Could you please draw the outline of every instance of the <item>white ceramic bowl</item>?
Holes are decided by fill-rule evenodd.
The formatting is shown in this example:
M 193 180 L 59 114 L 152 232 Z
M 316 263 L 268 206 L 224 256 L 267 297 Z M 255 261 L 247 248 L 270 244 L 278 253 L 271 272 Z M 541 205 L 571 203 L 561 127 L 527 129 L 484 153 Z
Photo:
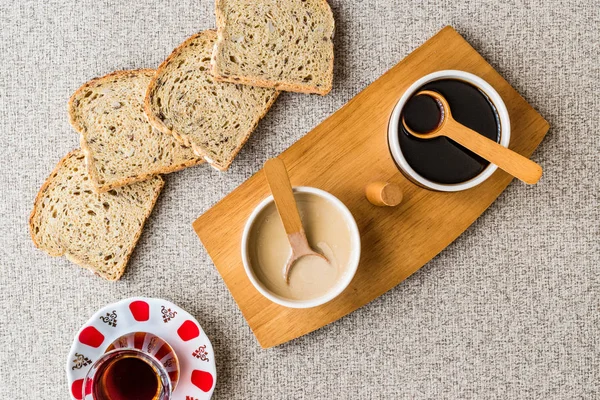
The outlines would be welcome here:
M 511 132 L 509 115 L 506 106 L 501 97 L 493 87 L 480 77 L 467 72 L 456 70 L 444 70 L 429 74 L 415 81 L 404 93 L 396 105 L 391 115 L 388 128 L 388 143 L 391 154 L 396 164 L 405 175 L 422 186 L 437 191 L 454 192 L 469 189 L 480 184 L 490 177 L 496 171 L 497 166 L 491 163 L 477 176 L 467 181 L 455 184 L 444 184 L 431 181 L 417 173 L 408 163 L 401 150 L 399 140 L 399 128 L 401 112 L 406 103 L 415 92 L 424 85 L 430 82 L 443 79 L 456 79 L 469 83 L 478 88 L 486 95 L 496 111 L 500 126 L 500 144 L 505 147 L 509 146 Z
M 318 306 L 327 303 L 343 292 L 351 282 L 357 270 L 360 259 L 361 247 L 360 236 L 357 224 L 351 213 L 348 209 L 339 199 L 327 192 L 317 188 L 301 186 L 292 188 L 295 193 L 309 193 L 323 198 L 333 205 L 343 216 L 347 224 L 351 238 L 352 253 L 351 254 L 343 275 L 338 281 L 336 285 L 330 289 L 327 293 L 320 297 L 308 300 L 297 300 L 285 298 L 277 295 L 268 290 L 256 276 L 252 268 L 248 252 L 248 247 L 253 224 L 260 213 L 266 207 L 273 202 L 273 197 L 269 196 L 256 207 L 250 216 L 244 228 L 242 240 L 241 252 L 244 268 L 249 279 L 257 290 L 264 296 L 273 302 L 280 305 L 291 308 L 309 308 Z

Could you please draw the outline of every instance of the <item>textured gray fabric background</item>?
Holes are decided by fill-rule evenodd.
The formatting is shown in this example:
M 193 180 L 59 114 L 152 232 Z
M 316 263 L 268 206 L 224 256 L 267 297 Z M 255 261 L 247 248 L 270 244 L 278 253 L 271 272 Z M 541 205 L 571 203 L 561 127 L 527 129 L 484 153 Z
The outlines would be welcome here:
M 325 97 L 283 93 L 226 175 L 201 166 L 168 176 L 166 186 L 121 282 L 107 283 L 61 258 L 52 258 L 32 246 L 26 222 L 36 192 L 59 159 L 78 144 L 78 138 L 67 122 L 66 103 L 72 92 L 88 79 L 119 69 L 155 67 L 187 36 L 214 25 L 212 1 L 140 1 L 93 0 L 1 1 L 0 135 L 0 196 L 0 304 L 0 399 L 65 399 L 69 397 L 63 365 L 74 333 L 101 305 L 138 294 L 173 300 L 196 316 L 215 347 L 218 375 L 215 399 L 299 398 L 344 399 L 399 398 L 411 399 L 474 398 L 592 399 L 600 397 L 600 208 L 600 144 L 599 55 L 600 1 L 497 0 L 477 1 L 421 0 L 389 1 L 331 1 L 337 23 L 334 91 Z M 533 157 L 546 169 L 540 184 L 529 187 L 515 181 L 477 222 L 451 246 L 404 283 L 362 309 L 310 335 L 270 350 L 262 351 L 190 225 L 194 219 L 259 169 L 265 160 L 280 153 L 445 25 L 452 24 L 551 123 L 551 131 Z

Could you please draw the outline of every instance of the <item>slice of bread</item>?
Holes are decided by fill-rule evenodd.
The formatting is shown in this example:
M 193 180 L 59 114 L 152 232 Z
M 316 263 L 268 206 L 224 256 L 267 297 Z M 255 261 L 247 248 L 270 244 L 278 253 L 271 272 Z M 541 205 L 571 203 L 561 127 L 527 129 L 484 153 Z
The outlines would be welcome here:
M 215 82 L 213 77 L 209 74 L 211 53 L 216 37 L 215 30 L 207 30 L 191 37 L 174 50 L 172 54 L 162 63 L 147 90 L 145 101 L 145 110 L 153 126 L 164 133 L 170 133 L 217 169 L 226 170 L 245 143 L 261 118 L 265 115 L 277 97 L 278 92 L 272 89 Z
M 235 82 L 296 92 L 326 94 L 331 90 L 333 79 L 333 39 L 335 24 L 332 12 L 326 0 L 252 0 L 216 0 L 216 18 L 218 30 L 218 39 L 212 55 L 211 72 L 218 81 Z
M 194 154 L 192 149 L 184 147 L 172 137 L 152 128 L 143 110 L 143 101 L 147 87 L 156 71 L 150 69 L 119 71 L 91 80 L 79 88 L 72 96 L 69 102 L 69 118 L 72 125 L 80 135 L 80 145 L 85 154 L 89 174 L 98 191 L 103 192 L 135 182 L 143 181 L 154 175 L 173 172 L 202 163 L 203 159 Z
M 107 280 L 117 280 L 122 276 L 129 258 L 140 236 L 144 224 L 152 210 L 163 185 L 163 179 L 158 175 L 145 181 L 111 190 L 105 193 L 96 193 L 85 167 L 85 158 L 82 150 L 74 150 L 61 160 L 38 192 L 29 221 L 31 236 L 35 245 L 52 256 L 65 256 L 71 261 L 94 272 Z

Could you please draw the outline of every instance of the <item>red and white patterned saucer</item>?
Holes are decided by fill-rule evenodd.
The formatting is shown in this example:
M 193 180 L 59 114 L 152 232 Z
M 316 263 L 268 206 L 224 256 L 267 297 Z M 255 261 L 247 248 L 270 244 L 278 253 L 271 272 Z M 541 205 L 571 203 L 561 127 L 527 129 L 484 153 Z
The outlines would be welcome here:
M 113 341 L 123 335 L 132 332 L 149 332 L 163 339 L 171 345 L 177 355 L 180 365 L 180 378 L 172 398 L 176 400 L 203 400 L 211 398 L 216 382 L 216 369 L 212 345 L 194 317 L 176 305 L 166 300 L 150 298 L 130 298 L 104 307 L 94 314 L 76 335 L 68 356 L 66 368 L 71 398 L 78 400 L 82 399 L 82 387 L 85 376 L 92 365 L 106 350 Z

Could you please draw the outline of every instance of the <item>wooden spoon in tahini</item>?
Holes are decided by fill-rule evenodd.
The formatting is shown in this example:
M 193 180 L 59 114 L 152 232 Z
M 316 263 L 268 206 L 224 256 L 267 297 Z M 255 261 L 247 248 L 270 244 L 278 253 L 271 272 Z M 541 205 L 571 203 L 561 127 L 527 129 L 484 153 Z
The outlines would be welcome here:
M 284 227 L 291 249 L 291 253 L 283 270 L 283 276 L 286 283 L 289 282 L 289 274 L 292 266 L 299 258 L 307 256 L 314 256 L 322 258 L 329 263 L 326 257 L 315 251 L 309 245 L 301 220 L 285 164 L 279 158 L 274 158 L 267 161 L 264 166 L 264 171 L 278 211 Z

